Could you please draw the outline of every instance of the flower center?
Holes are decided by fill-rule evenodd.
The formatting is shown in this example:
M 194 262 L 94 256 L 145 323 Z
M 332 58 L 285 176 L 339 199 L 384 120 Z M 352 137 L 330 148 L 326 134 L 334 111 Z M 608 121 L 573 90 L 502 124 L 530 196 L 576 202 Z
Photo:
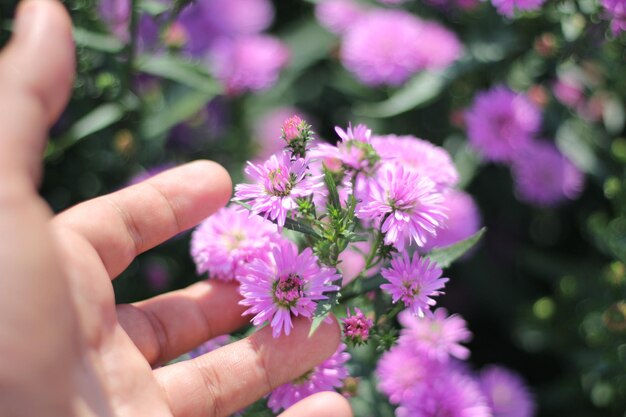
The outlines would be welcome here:
M 278 306 L 286 308 L 294 306 L 298 300 L 304 296 L 303 287 L 304 287 L 304 283 L 300 276 L 296 274 L 288 274 L 290 275 L 280 277 L 273 283 L 273 295 L 274 301 Z
M 228 234 L 223 236 L 223 242 L 227 249 L 231 251 L 236 249 L 240 247 L 241 242 L 245 240 L 246 236 L 244 232 L 240 230 L 235 230 Z
M 290 175 L 289 172 L 285 172 L 280 166 L 278 169 L 272 170 L 268 173 L 268 178 L 265 185 L 266 192 L 271 195 L 283 197 L 289 195 L 294 185 L 295 181 L 295 175 Z

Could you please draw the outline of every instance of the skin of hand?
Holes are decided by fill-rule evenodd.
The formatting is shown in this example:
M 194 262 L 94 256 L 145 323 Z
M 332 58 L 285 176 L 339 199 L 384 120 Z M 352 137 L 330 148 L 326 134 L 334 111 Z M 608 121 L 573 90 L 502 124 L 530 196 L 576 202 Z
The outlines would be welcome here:
M 66 416 L 200 417 L 229 415 L 313 367 L 334 352 L 341 336 L 336 321 L 323 325 L 312 337 L 308 338 L 309 322 L 297 320 L 291 337 L 272 338 L 269 326 L 249 337 L 198 358 L 154 369 L 210 338 L 236 329 L 248 320 L 242 316 L 235 284 L 206 281 L 132 305 L 116 305 L 111 282 L 127 267 L 136 255 L 197 224 L 228 202 L 232 186 L 229 176 L 221 166 L 207 161 L 192 162 L 126 189 L 81 204 L 55 216 L 36 192 L 41 173 L 41 156 L 48 128 L 60 114 L 69 97 L 74 73 L 74 50 L 70 20 L 63 6 L 55 0 L 27 0 L 18 7 L 13 38 L 0 55 L 0 413 L 4 417 Z M 352 416 L 348 402 L 337 393 L 322 393 L 304 400 L 283 413 L 283 417 Z

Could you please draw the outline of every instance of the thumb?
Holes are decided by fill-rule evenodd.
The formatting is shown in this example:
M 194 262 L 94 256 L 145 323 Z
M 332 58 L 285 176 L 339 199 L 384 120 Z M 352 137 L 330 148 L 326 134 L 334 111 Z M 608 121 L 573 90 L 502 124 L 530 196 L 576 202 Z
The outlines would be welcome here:
M 74 75 L 75 60 L 70 18 L 62 5 L 56 0 L 25 0 L 19 5 L 14 26 L 14 35 L 4 51 L 0 55 L 0 150 L 0 182 L 14 187 L 18 185 L 34 185 L 39 179 L 41 168 L 41 156 L 49 128 L 62 111 L 68 100 Z

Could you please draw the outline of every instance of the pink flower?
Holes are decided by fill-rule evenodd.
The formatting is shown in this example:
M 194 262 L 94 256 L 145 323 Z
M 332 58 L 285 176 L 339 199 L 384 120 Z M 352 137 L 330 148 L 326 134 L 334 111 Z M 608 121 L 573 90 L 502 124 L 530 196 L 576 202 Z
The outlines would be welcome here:
M 341 138 L 341 142 L 336 146 L 328 144 L 320 144 L 311 150 L 310 154 L 312 158 L 318 158 L 324 161 L 325 165 L 329 162 L 331 167 L 338 163 L 349 169 L 357 171 L 368 171 L 373 167 L 378 158 L 371 144 L 371 130 L 361 123 L 354 128 L 350 124 L 346 132 L 339 127 L 335 127 L 336 134 Z
M 298 378 L 275 389 L 268 397 L 268 407 L 277 412 L 288 407 L 305 398 L 316 393 L 326 391 L 332 391 L 343 386 L 343 380 L 349 375 L 345 364 L 350 359 L 350 355 L 345 351 L 346 345 L 341 343 L 336 352 L 329 358 L 314 368 Z
M 199 274 L 208 273 L 209 277 L 227 281 L 235 279 L 242 266 L 254 259 L 265 255 L 272 245 L 284 239 L 277 231 L 276 225 L 258 216 L 252 216 L 245 210 L 227 206 L 202 222 L 191 235 L 191 254 Z
M 360 344 L 366 342 L 368 339 L 370 330 L 373 325 L 373 320 L 367 318 L 359 308 L 355 308 L 355 314 L 351 315 L 348 308 L 347 316 L 343 321 L 343 329 L 345 338 L 355 344 Z
M 407 136 L 386 135 L 372 137 L 372 144 L 380 156 L 383 161 L 388 161 L 401 164 L 407 169 L 419 174 L 430 178 L 441 187 L 446 187 L 455 186 L 459 180 L 459 175 L 456 168 L 453 163 L 449 153 L 441 147 L 435 145 L 428 141 L 411 136 Z
M 461 316 L 457 315 L 448 316 L 447 310 L 443 308 L 439 308 L 434 311 L 432 316 L 426 316 L 422 318 L 418 318 L 410 312 L 405 310 L 398 315 L 400 323 L 406 328 L 401 331 L 400 342 L 412 346 L 418 351 L 437 361 L 444 362 L 448 360 L 450 356 L 460 359 L 468 359 L 470 351 L 459 343 L 470 341 L 472 334 L 466 327 L 466 322 Z
M 336 34 L 340 34 L 349 28 L 352 24 L 363 16 L 366 11 L 364 7 L 352 0 L 324 0 L 316 3 L 315 16 L 320 24 L 329 31 Z
M 300 136 L 300 127 L 303 121 L 298 115 L 293 115 L 284 121 L 282 127 L 283 137 L 288 143 L 292 141 Z
M 273 247 L 267 259 L 257 258 L 245 266 L 238 277 L 241 283 L 240 292 L 243 298 L 239 304 L 250 307 L 243 314 L 254 314 L 252 322 L 256 327 L 268 321 L 273 329 L 272 333 L 275 338 L 280 336 L 283 332 L 288 336 L 293 328 L 292 316 L 312 317 L 318 301 L 328 298 L 323 293 L 340 290 L 338 286 L 328 284 L 340 277 L 334 269 L 319 266 L 317 257 L 313 255 L 312 249 L 308 248 L 298 255 L 298 247 L 292 242 L 284 241 Z
M 289 57 L 289 49 L 279 40 L 266 35 L 248 35 L 235 38 L 222 38 L 212 47 L 210 57 L 212 72 L 225 86 L 228 93 L 236 95 L 248 91 L 258 91 L 267 89 L 275 83 L 282 68 L 287 64 Z
M 259 119 L 255 121 L 253 128 L 254 135 L 253 139 L 256 143 L 258 148 L 256 158 L 264 160 L 276 153 L 280 153 L 285 147 L 285 142 L 280 139 L 282 134 L 281 126 L 285 119 L 295 115 L 304 120 L 310 120 L 310 117 L 304 114 L 301 110 L 294 107 L 280 107 L 271 110 L 263 114 Z
M 405 251 L 401 255 L 396 256 L 392 259 L 390 268 L 381 270 L 381 275 L 390 283 L 381 285 L 381 289 L 391 295 L 393 304 L 401 301 L 414 314 L 420 317 L 424 317 L 436 303 L 431 297 L 442 295 L 441 289 L 443 289 L 449 278 L 441 278 L 442 270 L 433 262 L 426 258 L 421 258 L 418 254 L 414 254 L 412 260 Z
M 621 32 L 626 31 L 626 3 L 622 0 L 602 0 L 602 5 L 611 17 L 611 28 L 614 35 L 618 36 Z
M 253 184 L 240 184 L 235 187 L 235 201 L 249 201 L 251 205 L 251 212 L 257 214 L 264 214 L 265 218 L 269 218 L 276 221 L 279 227 L 283 228 L 288 213 L 298 207 L 296 199 L 311 195 L 317 189 L 324 185 L 320 178 L 311 178 L 307 173 L 308 160 L 300 158 L 292 161 L 288 152 L 284 152 L 279 155 L 274 155 L 262 165 L 249 162 L 245 171 L 248 176 L 257 182 Z
M 541 206 L 554 206 L 568 199 L 576 199 L 582 191 L 584 180 L 584 176 L 553 144 L 541 141 L 533 141 L 513 159 L 512 172 L 515 183 L 518 198 L 522 201 Z
M 368 220 L 373 220 L 380 223 L 381 232 L 385 234 L 384 242 L 389 245 L 393 245 L 401 251 L 407 241 L 414 242 L 420 247 L 424 246 L 430 236 L 434 236 L 447 218 L 443 204 L 443 196 L 437 189 L 437 184 L 428 177 L 419 175 L 397 164 L 384 163 L 375 176 L 367 185 L 367 189 L 363 194 L 363 201 L 357 205 L 356 216 L 361 219 Z
M 493 417 L 530 417 L 534 416 L 535 406 L 532 396 L 521 377 L 512 371 L 500 366 L 491 365 L 481 371 L 479 378 L 482 391 L 486 397 L 488 404 L 493 412 Z
M 510 18 L 513 17 L 516 11 L 531 11 L 539 9 L 543 4 L 546 0 L 491 0 L 492 3 L 497 10 L 500 14 Z
M 478 94 L 466 114 L 467 130 L 468 138 L 472 146 L 488 160 L 498 162 L 510 162 L 517 153 L 532 141 L 534 134 L 538 132 L 541 124 L 541 114 L 538 108 L 523 95 L 514 92 L 503 86 L 499 86 Z

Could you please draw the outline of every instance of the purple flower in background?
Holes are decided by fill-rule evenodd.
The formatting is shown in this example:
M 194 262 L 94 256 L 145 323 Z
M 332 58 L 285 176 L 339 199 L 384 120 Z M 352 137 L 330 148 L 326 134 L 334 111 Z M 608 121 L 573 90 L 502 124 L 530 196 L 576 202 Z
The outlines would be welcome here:
M 611 17 L 611 29 L 614 35 L 618 35 L 622 32 L 626 31 L 626 2 L 623 0 L 602 0 L 602 5 Z
M 159 292 L 165 289 L 170 279 L 170 272 L 166 262 L 159 258 L 155 257 L 149 259 L 146 263 L 143 269 L 143 273 L 151 290 Z
M 460 190 L 450 189 L 444 194 L 444 204 L 448 217 L 444 224 L 443 228 L 437 232 L 437 235 L 429 239 L 423 248 L 426 252 L 437 247 L 445 247 L 454 244 L 475 234 L 481 228 L 481 216 L 478 207 L 472 197 L 468 194 Z
M 492 3 L 497 10 L 500 14 L 510 18 L 513 17 L 516 11 L 531 11 L 539 9 L 543 4 L 546 0 L 491 0 Z
M 384 136 L 375 136 L 372 140 L 372 144 L 380 156 L 383 161 L 388 161 L 401 164 L 406 168 L 423 176 L 427 176 L 442 187 L 454 186 L 458 183 L 459 175 L 448 152 L 444 149 L 425 140 L 419 139 L 413 136 L 406 136 L 386 135 Z
M 329 358 L 317 366 L 300 377 L 275 389 L 268 397 L 268 407 L 277 412 L 288 407 L 305 398 L 316 393 L 326 391 L 332 391 L 343 386 L 343 380 L 349 375 L 345 364 L 350 359 L 350 355 L 345 351 L 346 345 L 341 343 L 337 351 Z
M 468 138 L 472 146 L 488 160 L 498 162 L 510 162 L 518 152 L 530 143 L 535 133 L 539 130 L 541 122 L 541 112 L 526 96 L 516 93 L 505 87 L 499 86 L 478 94 L 466 114 L 467 130 Z
M 542 206 L 553 206 L 567 199 L 576 199 L 582 191 L 585 176 L 551 143 L 539 141 L 534 141 L 515 157 L 512 164 L 512 172 L 518 197 L 521 201 Z
M 381 270 L 381 274 L 389 283 L 381 285 L 381 289 L 391 295 L 393 304 L 401 301 L 414 314 L 421 317 L 430 312 L 430 308 L 437 303 L 431 297 L 442 295 L 441 289 L 443 289 L 449 278 L 442 278 L 442 269 L 438 267 L 436 263 L 426 258 L 421 258 L 416 252 L 411 259 L 407 253 L 404 252 L 400 255 L 396 256 L 392 259 L 390 268 Z
M 530 417 L 534 416 L 535 406 L 532 396 L 521 377 L 517 374 L 503 367 L 492 365 L 480 371 L 479 382 L 482 390 L 493 413 L 493 417 Z
M 408 398 L 419 394 L 419 389 L 425 386 L 426 382 L 435 377 L 437 372 L 438 368 L 427 356 L 417 354 L 413 348 L 409 345 L 400 343 L 387 352 L 383 354 L 377 364 L 376 375 L 378 379 L 378 389 L 387 396 L 392 404 L 399 404 L 405 402 Z
M 584 88 L 580 80 L 574 74 L 565 74 L 567 75 L 560 76 L 554 84 L 552 89 L 555 97 L 563 104 L 571 108 L 576 108 L 582 104 L 584 100 Z
M 356 344 L 360 344 L 367 341 L 369 338 L 369 334 L 370 330 L 373 325 L 373 320 L 369 319 L 363 314 L 361 310 L 355 307 L 355 314 L 351 315 L 348 308 L 347 317 L 343 321 L 343 327 L 344 337 Z
M 408 1 L 409 0 L 377 0 L 381 3 L 389 5 L 395 5 L 402 4 Z
M 420 69 L 421 63 L 418 46 L 422 30 L 422 22 L 416 17 L 406 12 L 398 10 L 379 10 L 371 12 L 359 19 L 345 31 L 340 54 L 343 65 L 363 83 L 370 86 L 387 85 L 397 86 L 403 83 Z
M 113 35 L 123 42 L 128 42 L 130 36 L 128 31 L 130 20 L 130 10 L 131 4 L 130 0 L 99 0 L 98 9 L 101 17 Z M 159 31 L 158 25 L 149 15 L 141 15 L 139 20 L 138 33 L 138 43 L 140 50 L 146 49 L 153 45 L 158 41 Z
M 400 341 L 414 347 L 418 351 L 437 361 L 444 362 L 448 360 L 450 356 L 463 360 L 469 358 L 470 350 L 460 344 L 469 341 L 472 335 L 466 326 L 465 320 L 459 315 L 448 316 L 447 310 L 443 308 L 438 308 L 431 315 L 420 318 L 405 310 L 398 315 L 399 321 L 405 328 L 401 331 Z
M 433 417 L 437 416 L 456 417 L 493 417 L 491 412 L 477 382 L 470 376 L 456 369 L 446 369 L 437 374 L 436 378 L 427 381 L 427 386 L 418 388 L 418 395 L 409 395 L 407 399 L 398 409 L 396 413 L 397 417 Z
M 292 316 L 311 317 L 316 309 L 317 301 L 328 298 L 322 294 L 329 291 L 338 291 L 339 287 L 328 284 L 340 277 L 334 269 L 319 266 L 317 258 L 310 248 L 306 248 L 302 253 L 298 254 L 298 248 L 293 242 L 284 241 L 273 247 L 266 259 L 258 258 L 243 267 L 238 278 L 241 282 L 240 291 L 243 298 L 239 304 L 250 307 L 243 314 L 255 314 L 252 322 L 256 327 L 268 321 L 272 328 L 273 337 L 279 337 L 283 332 L 288 336 L 293 326 Z
M 419 175 L 405 168 L 401 165 L 387 163 L 382 165 L 372 180 L 368 182 L 366 191 L 361 202 L 356 206 L 356 214 L 359 219 L 380 221 L 381 230 L 385 235 L 384 242 L 389 245 L 393 245 L 401 251 L 404 247 L 405 243 L 414 241 L 419 247 L 423 246 L 430 236 L 436 235 L 437 231 L 445 221 L 446 217 L 442 194 L 437 189 L 437 184 L 428 177 Z
M 366 10 L 364 7 L 352 0 L 324 0 L 316 4 L 315 11 L 315 15 L 319 23 L 330 32 L 337 34 L 341 34 L 351 26 L 356 21 L 366 14 Z
M 227 281 L 235 279 L 243 266 L 252 260 L 263 256 L 269 251 L 271 246 L 284 238 L 277 232 L 277 225 L 237 207 L 225 207 L 205 220 L 196 228 L 191 237 L 191 254 L 199 274 L 208 273 L 209 277 Z
M 276 81 L 281 70 L 288 62 L 290 53 L 286 45 L 281 41 L 273 37 L 265 35 L 248 35 L 235 38 L 222 38 L 213 45 L 210 56 L 210 65 L 214 74 L 224 85 L 228 93 L 233 95 L 240 94 L 246 91 L 259 91 L 271 87 Z
M 307 173 L 308 160 L 300 158 L 292 161 L 289 153 L 285 152 L 279 155 L 273 155 L 263 164 L 255 164 L 248 162 L 245 173 L 257 183 L 253 184 L 238 184 L 235 188 L 235 201 L 249 201 L 251 205 L 251 211 L 255 214 L 264 214 L 265 218 L 269 218 L 276 221 L 281 229 L 284 225 L 289 211 L 294 210 L 298 207 L 296 200 L 297 198 L 309 196 L 317 189 L 323 186 L 323 182 L 318 178 L 312 178 Z
M 184 50 L 197 57 L 207 52 L 216 40 L 222 37 L 231 38 L 259 33 L 270 26 L 274 16 L 274 10 L 270 1 L 266 0 L 198 0 L 184 9 L 178 19 L 187 32 L 187 41 Z
M 398 86 L 417 72 L 424 69 L 441 69 L 446 67 L 459 57 L 461 52 L 461 44 L 453 33 L 436 23 L 423 21 L 411 14 L 400 10 L 390 10 L 381 9 L 370 12 L 350 26 L 345 32 L 341 50 L 341 58 L 343 65 L 363 83 L 371 86 L 386 85 Z
M 462 45 L 459 39 L 454 33 L 438 23 L 433 22 L 423 21 L 419 39 L 416 43 L 416 47 L 420 58 L 420 69 L 435 70 L 442 70 L 446 68 L 461 57 L 462 51 Z
M 190 352 L 189 353 L 190 358 L 195 358 L 203 355 L 218 349 L 226 345 L 230 342 L 230 335 L 223 335 L 214 338 L 207 341 Z

